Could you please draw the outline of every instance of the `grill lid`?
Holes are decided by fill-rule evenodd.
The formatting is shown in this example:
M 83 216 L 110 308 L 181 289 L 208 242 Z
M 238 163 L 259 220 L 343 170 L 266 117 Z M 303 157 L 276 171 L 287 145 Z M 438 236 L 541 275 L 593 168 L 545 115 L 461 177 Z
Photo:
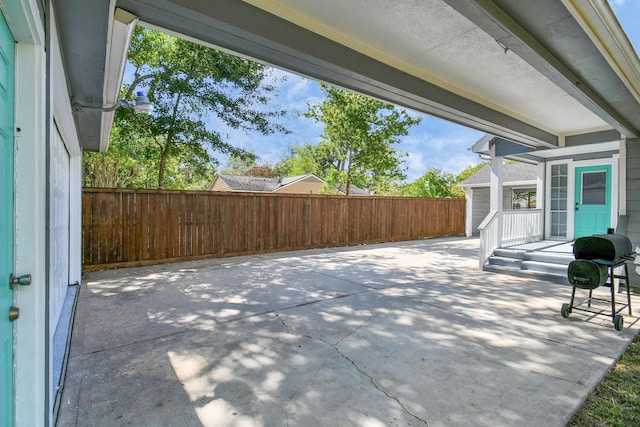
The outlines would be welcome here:
M 587 236 L 576 239 L 573 246 L 573 252 L 576 259 L 593 260 L 602 263 L 614 263 L 620 259 L 629 257 L 633 252 L 632 246 L 630 241 L 626 236 L 618 234 L 601 234 L 599 235 Z

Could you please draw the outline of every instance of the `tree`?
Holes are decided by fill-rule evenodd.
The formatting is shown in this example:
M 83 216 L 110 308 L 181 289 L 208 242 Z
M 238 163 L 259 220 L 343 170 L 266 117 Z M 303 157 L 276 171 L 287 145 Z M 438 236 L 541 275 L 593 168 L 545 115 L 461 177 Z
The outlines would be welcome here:
M 222 173 L 236 175 L 242 175 L 249 169 L 257 165 L 257 156 L 250 153 L 242 157 L 234 155 L 230 156 L 225 167 L 223 168 Z
M 414 197 L 428 197 L 433 198 L 456 197 L 461 197 L 455 194 L 454 188 L 457 182 L 455 174 L 445 172 L 438 168 L 430 168 L 425 174 L 409 184 L 405 186 L 402 190 L 403 195 Z
M 271 70 L 262 65 L 159 32 L 138 27 L 134 33 L 127 60 L 134 66 L 133 81 L 125 88 L 127 97 L 131 97 L 134 91 L 141 89 L 146 90 L 155 107 L 153 115 L 135 115 L 132 111 L 121 109 L 116 115 L 116 122 L 124 136 L 132 141 L 148 140 L 153 147 L 149 149 L 149 161 L 143 167 L 152 167 L 157 174 L 157 188 L 176 185 L 181 181 L 171 174 L 189 170 L 193 178 L 209 173 L 216 161 L 211 153 L 217 152 L 242 158 L 248 157 L 249 153 L 226 140 L 221 131 L 210 129 L 204 121 L 213 114 L 222 123 L 232 128 L 269 134 L 276 132 L 287 132 L 284 127 L 273 122 L 284 115 L 284 111 L 270 111 L 268 94 L 276 90 L 272 83 L 265 83 Z
M 401 161 L 406 154 L 396 152 L 393 145 L 399 142 L 399 137 L 407 135 L 410 127 L 419 123 L 422 118 L 412 118 L 406 111 L 398 109 L 392 105 L 328 85 L 320 85 L 326 97 L 325 101 L 310 107 L 305 116 L 315 119 L 315 121 L 324 123 L 324 132 L 314 153 L 315 167 L 323 169 L 325 181 L 333 188 L 344 188 L 345 195 L 349 195 L 351 184 L 378 192 L 384 191 L 390 181 L 404 179 Z M 329 164 L 324 172 L 324 162 Z
M 257 156 L 251 155 L 246 158 L 240 158 L 235 156 L 231 156 L 226 166 L 222 172 L 227 174 L 238 175 L 262 177 L 270 178 L 275 176 L 273 168 L 268 164 L 263 164 L 261 165 L 257 164 Z
M 313 174 L 319 177 L 324 178 L 328 175 L 332 164 L 332 160 L 328 148 L 325 144 L 314 145 L 309 143 L 295 145 L 289 148 L 289 153 L 278 163 L 274 167 L 275 174 L 280 177 L 309 174 Z
M 478 171 L 486 166 L 490 166 L 491 162 L 489 161 L 484 161 L 480 163 L 475 165 L 470 165 L 468 166 L 464 169 L 457 175 L 456 182 L 459 183 L 474 174 Z
M 108 153 L 91 153 L 87 152 L 83 153 L 84 175 L 85 186 L 98 187 L 145 188 L 157 188 L 158 177 L 157 173 L 161 150 L 152 138 L 142 136 L 135 138 L 131 138 L 130 132 L 124 132 L 122 128 L 122 121 L 116 118 L 111 134 Z M 193 189 L 197 190 L 206 189 L 215 175 L 215 167 L 206 156 L 195 157 L 192 149 L 182 146 L 177 146 L 174 150 L 174 155 L 167 161 L 164 188 L 173 189 Z M 118 109 L 116 117 L 123 112 Z
M 136 188 L 149 188 L 156 185 L 149 183 L 148 164 L 152 161 L 149 149 L 154 149 L 149 138 L 142 138 L 135 140 L 130 139 L 123 131 L 117 119 L 112 128 L 108 153 L 99 153 L 87 152 L 83 153 L 84 177 L 84 185 L 89 187 Z

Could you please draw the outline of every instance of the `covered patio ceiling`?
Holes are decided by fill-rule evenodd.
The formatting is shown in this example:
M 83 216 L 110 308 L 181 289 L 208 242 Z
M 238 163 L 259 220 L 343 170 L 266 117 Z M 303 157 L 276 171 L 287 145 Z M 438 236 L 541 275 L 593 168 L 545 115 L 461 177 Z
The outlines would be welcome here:
M 109 3 L 54 0 L 71 95 L 75 103 L 92 104 L 105 101 L 105 60 L 111 37 L 112 12 L 116 6 L 139 17 L 140 23 L 323 81 L 328 82 L 523 144 L 536 150 L 564 146 L 566 136 L 579 143 L 581 134 L 591 143 L 595 136 L 615 132 L 631 138 L 640 135 L 640 68 L 638 58 L 606 1 L 546 0 L 527 2 L 516 0 L 405 0 L 392 2 L 381 0 L 119 0 Z M 80 109 L 75 113 L 81 141 L 86 150 L 106 150 L 108 133 L 102 125 L 104 113 Z

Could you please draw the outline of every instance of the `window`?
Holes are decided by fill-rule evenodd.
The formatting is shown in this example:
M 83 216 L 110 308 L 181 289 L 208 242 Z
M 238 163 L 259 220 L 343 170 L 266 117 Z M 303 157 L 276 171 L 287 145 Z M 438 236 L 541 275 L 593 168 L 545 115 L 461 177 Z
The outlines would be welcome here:
M 551 196 L 550 200 L 551 222 L 551 231 L 550 236 L 555 237 L 566 238 L 567 232 L 567 196 L 568 174 L 568 164 L 551 165 Z
M 536 209 L 536 190 L 531 188 L 524 188 L 522 189 L 512 189 L 512 209 Z
M 606 172 L 602 171 L 603 172 L 586 172 L 582 174 L 582 199 L 581 203 L 584 205 L 606 205 Z

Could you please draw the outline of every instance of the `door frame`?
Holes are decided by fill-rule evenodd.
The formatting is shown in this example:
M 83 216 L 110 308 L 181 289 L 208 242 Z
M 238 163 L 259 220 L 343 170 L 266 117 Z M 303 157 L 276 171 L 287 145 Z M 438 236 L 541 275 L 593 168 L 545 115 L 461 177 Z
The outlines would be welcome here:
M 14 139 L 16 149 L 14 159 L 14 209 L 16 213 L 14 227 L 14 273 L 19 274 L 32 274 L 32 286 L 21 286 L 15 293 L 14 304 L 21 309 L 19 318 L 14 323 L 14 421 L 16 426 L 39 425 L 50 425 L 47 406 L 47 367 L 44 362 L 47 356 L 46 319 L 47 308 L 46 293 L 46 187 L 48 131 L 47 79 L 46 34 L 39 7 L 40 2 L 29 0 L 0 0 L 0 6 L 16 41 L 15 58 L 15 81 L 14 120 L 16 129 Z
M 614 154 L 609 157 L 597 159 L 583 160 L 566 159 L 560 160 L 552 160 L 546 162 L 545 205 L 545 239 L 569 241 L 574 240 L 575 214 L 575 186 L 576 168 L 581 167 L 607 165 L 611 165 L 611 227 L 615 228 L 618 222 L 619 190 L 619 164 L 620 154 Z M 560 164 L 567 164 L 567 233 L 566 238 L 551 237 L 551 205 L 549 202 L 551 195 L 551 166 Z
M 10 27 L 1 10 L 2 53 L 7 62 L 2 61 L 3 66 L 8 63 L 9 69 L 2 79 L 3 86 L 6 90 L 6 99 L 3 95 L 2 107 L 11 113 L 4 115 L 2 122 L 3 137 L 2 146 L 3 165 L 2 178 L 2 219 L 3 239 L 0 243 L 7 249 L 2 255 L 0 277 L 0 288 L 2 305 L 0 305 L 0 320 L 2 331 L 0 338 L 0 361 L 2 361 L 0 387 L 0 407 L 7 410 L 0 412 L 0 423 L 10 422 L 12 426 L 15 422 L 15 401 L 14 358 L 15 334 L 14 330 L 15 320 L 10 320 L 9 313 L 14 304 L 14 290 L 8 286 L 8 277 L 14 273 L 15 264 L 14 253 L 15 249 L 14 226 L 15 219 L 14 196 L 15 179 L 14 175 L 15 137 L 14 139 L 15 125 L 14 111 L 15 107 L 15 40 Z

